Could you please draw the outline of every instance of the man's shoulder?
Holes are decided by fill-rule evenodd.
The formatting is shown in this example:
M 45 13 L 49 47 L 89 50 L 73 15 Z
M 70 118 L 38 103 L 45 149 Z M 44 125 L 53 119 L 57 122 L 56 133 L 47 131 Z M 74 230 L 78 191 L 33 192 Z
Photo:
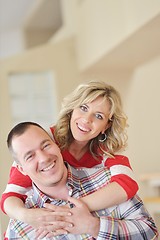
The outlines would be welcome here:
M 90 168 L 75 168 L 70 166 L 70 170 L 72 174 L 69 175 L 72 175 L 73 180 L 75 179 L 79 181 L 81 185 L 90 191 L 98 189 L 104 186 L 108 183 L 109 183 L 111 176 L 110 172 L 106 167 L 97 165 L 99 166 L 97 166 Z
M 84 176 L 92 176 L 92 175 L 96 176 L 107 175 L 109 178 L 110 176 L 110 170 L 106 167 L 102 164 L 104 163 L 100 164 L 99 164 L 91 168 L 81 167 L 72 167 L 72 166 L 68 164 L 68 165 L 70 168 L 70 169 L 74 175 L 76 175 L 80 178 Z

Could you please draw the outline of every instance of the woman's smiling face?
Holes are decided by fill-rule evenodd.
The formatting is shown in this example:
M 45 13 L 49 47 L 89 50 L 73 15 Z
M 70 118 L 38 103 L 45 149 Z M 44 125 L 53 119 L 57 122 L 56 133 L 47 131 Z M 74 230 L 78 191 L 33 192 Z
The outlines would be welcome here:
M 89 103 L 84 104 L 79 107 L 74 109 L 72 113 L 70 124 L 71 131 L 73 136 L 76 141 L 83 141 L 87 143 L 90 140 L 94 138 L 105 131 L 108 127 L 108 123 L 110 112 L 110 105 L 107 99 L 104 99 L 103 97 L 99 97 L 93 101 Z

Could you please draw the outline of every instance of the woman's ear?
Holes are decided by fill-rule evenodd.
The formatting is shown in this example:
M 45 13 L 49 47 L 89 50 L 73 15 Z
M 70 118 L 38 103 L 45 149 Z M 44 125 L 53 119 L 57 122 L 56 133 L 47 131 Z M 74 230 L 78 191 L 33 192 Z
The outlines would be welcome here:
M 112 126 L 112 121 L 109 121 L 107 125 L 107 126 L 106 130 Z
M 108 122 L 103 132 L 102 131 L 102 135 L 105 131 L 111 127 L 112 123 L 113 122 L 109 121 Z
M 22 166 L 18 164 L 16 166 L 19 171 L 20 172 L 24 175 L 27 175 L 24 171 Z

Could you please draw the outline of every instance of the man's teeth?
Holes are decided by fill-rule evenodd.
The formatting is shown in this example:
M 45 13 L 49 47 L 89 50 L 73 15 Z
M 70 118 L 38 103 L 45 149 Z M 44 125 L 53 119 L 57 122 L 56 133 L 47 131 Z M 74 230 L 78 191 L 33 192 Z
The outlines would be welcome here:
M 53 168 L 55 164 L 54 162 L 53 164 L 52 164 L 46 168 L 42 169 L 42 171 L 47 171 Z

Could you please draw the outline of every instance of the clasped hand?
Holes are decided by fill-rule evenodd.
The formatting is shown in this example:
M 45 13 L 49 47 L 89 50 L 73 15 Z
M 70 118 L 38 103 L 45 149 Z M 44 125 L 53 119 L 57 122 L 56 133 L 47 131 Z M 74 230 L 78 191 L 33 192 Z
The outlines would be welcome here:
M 36 230 L 36 239 L 40 239 L 44 237 L 51 237 L 63 234 L 85 234 L 83 233 L 89 234 L 96 238 L 98 234 L 99 230 L 99 226 L 100 222 L 98 218 L 92 216 L 87 207 L 81 200 L 79 200 L 69 197 L 68 201 L 69 200 L 74 206 L 73 208 L 70 208 L 70 204 L 63 206 L 57 206 L 50 204 L 47 203 L 44 205 L 46 213 L 48 213 L 48 215 L 44 214 L 44 215 L 38 218 L 39 222 L 41 221 L 40 227 Z

